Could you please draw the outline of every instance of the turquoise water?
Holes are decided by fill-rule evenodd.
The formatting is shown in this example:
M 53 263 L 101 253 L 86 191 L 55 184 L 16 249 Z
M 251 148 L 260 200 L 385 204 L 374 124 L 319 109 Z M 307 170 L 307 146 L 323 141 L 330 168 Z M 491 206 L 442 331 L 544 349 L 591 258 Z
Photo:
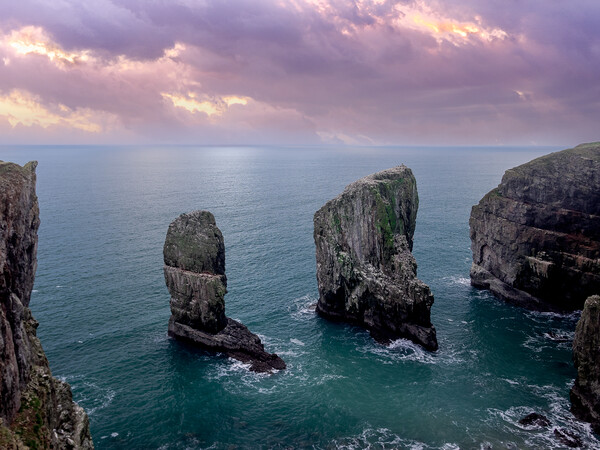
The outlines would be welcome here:
M 557 343 L 543 336 L 551 331 L 572 336 L 577 317 L 527 312 L 505 304 L 469 286 L 468 276 L 471 260 L 468 220 L 471 206 L 499 182 L 504 170 L 549 152 L 550 148 L 450 148 L 320 149 L 148 147 L 2 147 L 0 159 L 21 163 L 38 159 L 38 191 L 41 213 L 37 275 L 31 307 L 40 324 L 38 331 L 55 375 L 70 382 L 75 398 L 88 412 L 97 449 L 302 448 L 561 448 L 551 429 L 529 430 L 516 422 L 532 410 L 548 415 L 555 427 L 574 429 L 589 447 L 600 446 L 588 426 L 574 420 L 569 412 L 568 392 L 575 376 L 569 343 Z M 315 210 L 361 176 L 403 163 L 413 168 L 421 198 L 413 249 L 421 277 L 436 295 L 431 318 L 437 328 L 440 350 L 432 355 L 405 341 L 398 341 L 388 347 L 378 345 L 360 328 L 329 322 L 314 315 L 309 306 L 317 301 L 312 218 Z M 268 350 L 281 354 L 289 369 L 271 376 L 249 373 L 239 362 L 200 352 L 166 337 L 169 297 L 162 274 L 162 247 L 168 225 L 179 213 L 205 208 L 213 212 L 225 238 L 228 285 L 226 312 L 260 335 Z

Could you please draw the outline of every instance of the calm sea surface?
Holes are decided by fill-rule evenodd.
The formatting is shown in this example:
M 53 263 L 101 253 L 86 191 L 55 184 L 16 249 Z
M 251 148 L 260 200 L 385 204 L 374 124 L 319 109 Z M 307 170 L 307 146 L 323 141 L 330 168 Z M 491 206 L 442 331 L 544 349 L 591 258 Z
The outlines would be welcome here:
M 577 316 L 531 313 L 499 302 L 487 293 L 470 288 L 468 277 L 471 260 L 468 220 L 471 206 L 499 182 L 504 170 L 555 150 L 548 148 L 416 148 L 354 149 L 155 147 L 0 147 L 0 159 L 22 163 L 38 159 L 38 191 L 41 213 L 37 275 L 31 307 L 40 325 L 38 332 L 55 375 L 71 383 L 75 399 L 88 411 L 96 449 L 305 448 L 560 448 L 552 429 L 527 429 L 517 423 L 527 413 L 537 411 L 552 419 L 553 426 L 574 429 L 589 447 L 600 446 L 587 427 L 570 416 L 568 394 L 575 376 L 569 343 L 556 343 L 543 335 L 550 332 L 572 336 Z M 319 319 L 309 308 L 317 299 L 312 219 L 314 212 L 351 182 L 363 176 L 403 163 L 414 170 L 421 199 L 413 248 L 421 277 L 436 295 L 431 318 L 438 331 L 440 350 L 432 355 L 402 340 L 385 347 L 375 343 L 363 329 Z M 211 210 L 225 238 L 228 285 L 226 312 L 260 335 L 268 350 L 282 355 L 289 369 L 271 376 L 250 374 L 240 363 L 193 349 L 166 337 L 170 303 L 162 272 L 162 247 L 169 223 L 181 213 L 199 209 Z

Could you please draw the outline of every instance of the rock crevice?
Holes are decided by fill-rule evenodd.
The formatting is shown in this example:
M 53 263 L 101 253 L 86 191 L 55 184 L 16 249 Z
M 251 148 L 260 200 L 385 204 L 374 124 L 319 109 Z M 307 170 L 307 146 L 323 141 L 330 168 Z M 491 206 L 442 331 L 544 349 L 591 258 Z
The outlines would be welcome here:
M 170 224 L 164 246 L 164 272 L 166 284 L 171 295 L 170 307 L 172 315 L 169 322 L 168 331 L 170 336 L 193 344 L 206 350 L 223 353 L 250 365 L 250 370 L 258 372 L 269 372 L 286 368 L 284 361 L 276 355 L 266 352 L 260 338 L 249 331 L 246 326 L 225 316 L 225 295 L 227 291 L 227 279 L 225 273 L 225 249 L 223 236 L 217 226 L 213 215 L 207 211 L 196 211 L 180 216 Z
M 430 321 L 430 310 L 433 303 L 433 296 L 428 286 L 416 277 L 417 265 L 411 252 L 418 208 L 418 197 L 415 179 L 410 169 L 404 166 L 398 166 L 363 178 L 349 185 L 339 196 L 325 204 L 314 216 L 314 238 L 316 246 L 317 276 L 319 291 L 319 299 L 316 310 L 321 315 L 329 319 L 353 323 L 369 329 L 374 338 L 382 342 L 403 338 L 408 338 L 430 350 L 437 350 L 436 332 Z

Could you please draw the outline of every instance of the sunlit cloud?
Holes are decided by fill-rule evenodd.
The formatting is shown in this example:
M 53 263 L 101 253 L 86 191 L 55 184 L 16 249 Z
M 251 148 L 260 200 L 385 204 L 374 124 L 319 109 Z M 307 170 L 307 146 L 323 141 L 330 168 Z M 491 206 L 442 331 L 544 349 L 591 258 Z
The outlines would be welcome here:
M 89 56 L 88 52 L 69 52 L 65 51 L 58 45 L 52 41 L 43 28 L 31 26 L 27 26 L 13 31 L 3 39 L 4 44 L 10 46 L 17 55 L 26 55 L 33 54 L 45 56 L 52 61 L 57 62 L 74 64 L 79 61 L 86 61 Z
M 9 123 L 14 128 L 20 125 L 27 127 L 38 126 L 43 128 L 47 128 L 51 126 L 58 126 L 77 129 L 92 133 L 98 133 L 104 130 L 98 116 L 100 114 L 89 109 L 83 109 L 73 110 L 62 104 L 59 104 L 52 110 L 42 104 L 39 99 L 27 92 L 17 90 L 13 90 L 8 95 L 0 96 L 0 117 L 4 117 Z
M 451 17 L 444 12 L 435 10 L 423 2 L 417 2 L 410 5 L 396 5 L 395 8 L 398 11 L 399 15 L 395 22 L 398 26 L 420 30 L 429 33 L 439 42 L 446 40 L 458 45 L 473 37 L 489 42 L 495 39 L 503 40 L 508 37 L 508 33 L 500 28 L 486 27 L 482 22 L 482 18 L 475 15 L 471 21 L 461 21 Z
M 215 98 L 211 100 L 197 100 L 195 93 L 191 92 L 184 95 L 178 94 L 172 94 L 161 92 L 162 97 L 171 101 L 174 106 L 185 109 L 191 113 L 202 112 L 209 116 L 220 116 L 227 111 L 230 106 L 238 104 L 241 105 L 247 105 L 249 100 L 252 100 L 248 97 L 228 96 Z

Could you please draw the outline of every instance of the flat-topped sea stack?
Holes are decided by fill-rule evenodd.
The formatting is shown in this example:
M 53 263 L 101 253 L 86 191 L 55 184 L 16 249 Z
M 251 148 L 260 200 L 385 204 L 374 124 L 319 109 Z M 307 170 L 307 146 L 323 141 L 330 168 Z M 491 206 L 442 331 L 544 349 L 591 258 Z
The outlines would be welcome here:
M 573 414 L 580 419 L 592 423 L 595 433 L 600 433 L 600 296 L 596 295 L 588 298 L 585 303 L 580 319 L 577 324 L 573 347 L 573 358 L 577 374 L 575 383 L 570 393 Z
M 429 350 L 436 350 L 438 346 L 435 329 L 430 322 L 430 310 L 434 300 L 429 287 L 416 277 L 417 265 L 411 252 L 418 208 L 418 198 L 416 182 L 411 170 L 403 165 L 364 177 L 349 185 L 339 196 L 325 204 L 314 216 L 314 238 L 316 246 L 317 275 L 319 294 L 317 312 L 328 319 L 347 322 L 367 328 L 375 339 L 383 343 L 400 338 L 407 338 Z
M 73 401 L 70 385 L 53 377 L 43 349 L 35 333 L 39 323 L 33 318 L 29 305 L 37 264 L 38 227 L 40 223 L 38 202 L 35 190 L 37 162 L 31 162 L 22 167 L 16 164 L 0 161 L 0 398 L 0 448 L 5 449 L 94 449 L 90 434 L 88 417 L 84 410 Z
M 186 341 L 206 350 L 224 353 L 229 356 L 251 365 L 250 370 L 258 372 L 269 372 L 286 368 L 284 361 L 276 355 L 266 352 L 260 338 L 251 332 L 242 324 L 225 316 L 225 304 L 224 297 L 227 291 L 227 280 L 225 274 L 225 250 L 223 237 L 215 222 L 214 216 L 209 211 L 195 211 L 180 216 L 170 224 L 164 246 L 164 271 L 166 283 L 171 296 L 170 304 L 172 315 L 169 322 L 168 332 L 170 336 Z
M 547 155 L 506 171 L 499 186 L 491 191 L 472 209 L 470 221 L 473 261 L 471 272 L 471 285 L 487 289 L 502 299 L 530 309 L 552 311 L 568 311 L 581 309 L 587 297 L 600 292 L 600 143 L 591 143 Z

